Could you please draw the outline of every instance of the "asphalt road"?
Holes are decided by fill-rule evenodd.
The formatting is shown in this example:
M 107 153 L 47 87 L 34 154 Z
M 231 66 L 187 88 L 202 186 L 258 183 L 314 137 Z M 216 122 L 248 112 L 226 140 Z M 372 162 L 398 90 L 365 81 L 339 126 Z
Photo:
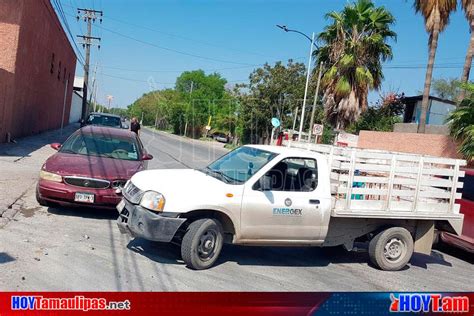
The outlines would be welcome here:
M 20 211 L 9 224 L 0 229 L 0 290 L 113 291 L 337 291 L 474 291 L 472 277 L 474 270 L 472 257 L 456 250 L 440 251 L 434 250 L 431 256 L 415 255 L 405 270 L 397 272 L 387 272 L 376 270 L 368 264 L 368 254 L 363 252 L 347 252 L 340 248 L 289 248 L 225 246 L 216 267 L 203 271 L 193 271 L 186 268 L 180 258 L 179 249 L 174 245 L 153 243 L 140 239 L 132 239 L 119 233 L 115 223 L 116 212 L 68 208 L 46 208 L 38 206 L 34 197 L 34 190 L 30 189 L 16 204 Z M 162 133 L 157 134 L 145 131 L 142 135 L 143 142 L 155 159 L 150 162 L 150 168 L 177 168 L 205 166 L 210 160 L 225 153 L 220 144 L 186 140 Z

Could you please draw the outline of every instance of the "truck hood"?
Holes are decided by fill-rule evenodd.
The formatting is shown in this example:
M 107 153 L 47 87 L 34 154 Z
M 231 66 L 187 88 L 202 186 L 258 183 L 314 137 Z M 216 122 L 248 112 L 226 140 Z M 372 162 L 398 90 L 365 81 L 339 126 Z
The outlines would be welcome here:
M 134 185 L 143 191 L 153 191 L 161 193 L 165 198 L 165 212 L 186 212 L 191 210 L 212 208 L 213 209 L 223 209 L 224 205 L 235 202 L 240 203 L 243 190 L 243 185 L 233 185 L 225 183 L 217 179 L 198 170 L 190 169 L 165 169 L 161 170 L 148 170 L 139 172 L 134 175 L 131 180 Z M 231 194 L 232 197 L 226 196 Z

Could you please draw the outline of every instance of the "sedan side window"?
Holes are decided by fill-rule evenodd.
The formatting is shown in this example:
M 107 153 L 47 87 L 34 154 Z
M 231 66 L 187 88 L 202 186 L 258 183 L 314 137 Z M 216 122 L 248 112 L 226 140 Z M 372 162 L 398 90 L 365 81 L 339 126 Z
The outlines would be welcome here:
M 271 191 L 282 191 L 305 192 L 309 192 L 315 190 L 317 186 L 318 177 L 316 160 L 307 158 L 286 158 L 278 163 L 263 176 L 268 181 L 270 181 Z M 264 181 L 259 181 L 252 187 L 256 190 L 261 190 L 261 186 Z

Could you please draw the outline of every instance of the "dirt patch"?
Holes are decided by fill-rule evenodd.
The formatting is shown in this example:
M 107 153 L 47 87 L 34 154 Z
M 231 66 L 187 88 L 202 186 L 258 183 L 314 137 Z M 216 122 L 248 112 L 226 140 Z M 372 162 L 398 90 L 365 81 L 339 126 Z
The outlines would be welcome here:
M 41 209 L 41 207 L 25 208 L 21 207 L 20 209 L 20 213 L 25 217 L 28 218 L 34 216 L 35 212 Z

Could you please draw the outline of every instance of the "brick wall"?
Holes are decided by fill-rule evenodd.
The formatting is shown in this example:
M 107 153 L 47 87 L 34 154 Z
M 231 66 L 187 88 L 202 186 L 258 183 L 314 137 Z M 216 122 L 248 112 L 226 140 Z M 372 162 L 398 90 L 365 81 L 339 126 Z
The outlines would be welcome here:
M 372 149 L 387 150 L 397 152 L 411 153 L 428 155 L 451 158 L 462 158 L 457 152 L 456 145 L 449 136 L 432 134 L 401 133 L 393 132 L 385 132 L 361 131 L 359 135 L 358 144 L 358 148 Z
M 68 123 L 76 61 L 74 52 L 49 1 L 50 0 L 0 0 L 0 48 L 8 54 L 0 54 L 0 142 L 5 141 L 7 132 L 14 138 L 35 134 L 46 130 L 60 127 L 66 87 L 66 79 L 69 78 L 66 101 L 64 124 Z

